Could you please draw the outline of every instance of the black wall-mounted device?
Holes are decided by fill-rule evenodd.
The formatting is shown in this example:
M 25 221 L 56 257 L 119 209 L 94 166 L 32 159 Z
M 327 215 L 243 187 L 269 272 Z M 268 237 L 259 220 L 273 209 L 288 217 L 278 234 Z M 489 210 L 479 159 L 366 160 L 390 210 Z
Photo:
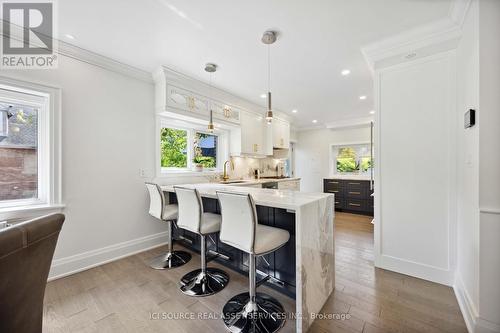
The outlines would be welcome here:
M 473 109 L 468 109 L 470 110 L 466 112 L 464 116 L 464 128 L 469 128 L 474 126 L 475 124 L 475 110 Z

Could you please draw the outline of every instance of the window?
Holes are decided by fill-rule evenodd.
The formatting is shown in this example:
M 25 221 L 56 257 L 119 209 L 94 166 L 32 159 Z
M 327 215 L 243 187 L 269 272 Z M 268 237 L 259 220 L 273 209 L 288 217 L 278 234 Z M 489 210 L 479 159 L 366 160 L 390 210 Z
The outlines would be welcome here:
M 10 103 L 4 100 L 0 100 L 0 111 L 7 115 L 8 120 L 7 135 L 0 140 L 0 181 L 2 185 L 0 188 L 0 201 L 18 200 L 27 199 L 34 199 L 38 198 L 38 127 L 39 109 L 28 105 Z
M 359 144 L 357 145 L 351 145 L 333 146 L 334 155 L 335 159 L 335 173 L 365 173 L 369 172 L 372 166 L 371 158 L 370 153 L 370 144 Z
M 10 218 L 13 213 L 20 209 L 28 209 L 28 206 L 36 205 L 36 209 L 60 206 L 60 131 L 59 124 L 60 118 L 59 102 L 60 91 L 58 89 L 9 79 L 0 78 L 0 116 L 2 116 L 2 130 L 0 134 L 0 218 Z
M 188 131 L 186 130 L 169 128 L 161 128 L 161 168 L 188 168 L 188 153 L 187 149 L 188 145 Z
M 196 132 L 194 142 L 194 157 L 193 161 L 195 165 L 201 165 L 205 168 L 216 168 L 217 164 L 217 144 L 218 138 L 216 135 Z
M 220 170 L 224 161 L 228 157 L 227 140 L 227 136 L 226 132 L 220 130 L 215 133 L 207 133 L 202 125 L 185 122 L 163 119 L 160 123 L 160 164 L 161 174 L 177 172 L 200 171 L 216 171 Z

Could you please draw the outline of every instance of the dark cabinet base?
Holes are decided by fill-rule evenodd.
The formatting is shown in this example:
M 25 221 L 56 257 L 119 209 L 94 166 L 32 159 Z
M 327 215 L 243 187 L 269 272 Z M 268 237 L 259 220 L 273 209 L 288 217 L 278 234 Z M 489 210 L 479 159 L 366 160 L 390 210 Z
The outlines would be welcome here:
M 295 273 L 296 269 L 295 226 L 295 214 L 282 209 L 262 206 L 257 206 L 258 223 L 288 230 L 290 234 L 290 240 L 281 248 L 274 252 L 258 258 L 257 261 L 258 279 L 263 278 L 266 274 L 271 276 L 274 280 L 269 280 L 265 285 L 295 299 L 296 289 L 296 280 Z M 235 271 L 248 276 L 248 254 L 233 247 L 221 242 L 219 238 L 219 232 L 211 235 L 215 243 L 207 236 L 207 250 L 212 250 L 228 256 L 229 260 L 218 258 L 213 260 Z M 193 242 L 178 241 L 177 244 L 195 252 L 200 254 L 200 236 L 194 233 L 181 229 L 175 229 L 174 236 L 181 235 Z M 216 199 L 203 198 L 204 211 L 220 214 L 220 208 Z M 169 198 L 171 203 L 176 202 L 175 194 L 171 193 Z
M 335 196 L 335 210 L 338 211 L 373 216 L 374 212 L 373 197 L 370 195 L 374 192 L 370 188 L 370 181 L 366 180 L 327 179 L 324 179 L 324 193 L 333 193 Z

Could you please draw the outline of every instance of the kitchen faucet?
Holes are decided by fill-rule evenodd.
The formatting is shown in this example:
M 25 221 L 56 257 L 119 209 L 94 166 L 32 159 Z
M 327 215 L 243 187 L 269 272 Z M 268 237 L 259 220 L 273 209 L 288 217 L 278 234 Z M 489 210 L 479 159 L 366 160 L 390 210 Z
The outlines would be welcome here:
M 227 181 L 229 178 L 229 176 L 227 174 L 227 163 L 230 163 L 231 170 L 234 170 L 234 164 L 232 160 L 226 160 L 223 167 L 223 181 Z

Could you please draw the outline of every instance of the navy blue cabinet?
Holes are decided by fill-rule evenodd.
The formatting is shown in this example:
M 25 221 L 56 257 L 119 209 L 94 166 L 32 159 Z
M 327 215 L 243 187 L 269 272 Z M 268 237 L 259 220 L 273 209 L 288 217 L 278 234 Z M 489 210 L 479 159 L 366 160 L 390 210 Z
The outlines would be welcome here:
M 342 211 L 360 214 L 373 216 L 374 212 L 373 201 L 373 197 L 370 195 L 374 192 L 370 188 L 370 180 L 352 180 L 331 178 L 333 179 L 324 179 L 324 193 L 333 193 L 335 196 L 335 209 L 338 211 Z

